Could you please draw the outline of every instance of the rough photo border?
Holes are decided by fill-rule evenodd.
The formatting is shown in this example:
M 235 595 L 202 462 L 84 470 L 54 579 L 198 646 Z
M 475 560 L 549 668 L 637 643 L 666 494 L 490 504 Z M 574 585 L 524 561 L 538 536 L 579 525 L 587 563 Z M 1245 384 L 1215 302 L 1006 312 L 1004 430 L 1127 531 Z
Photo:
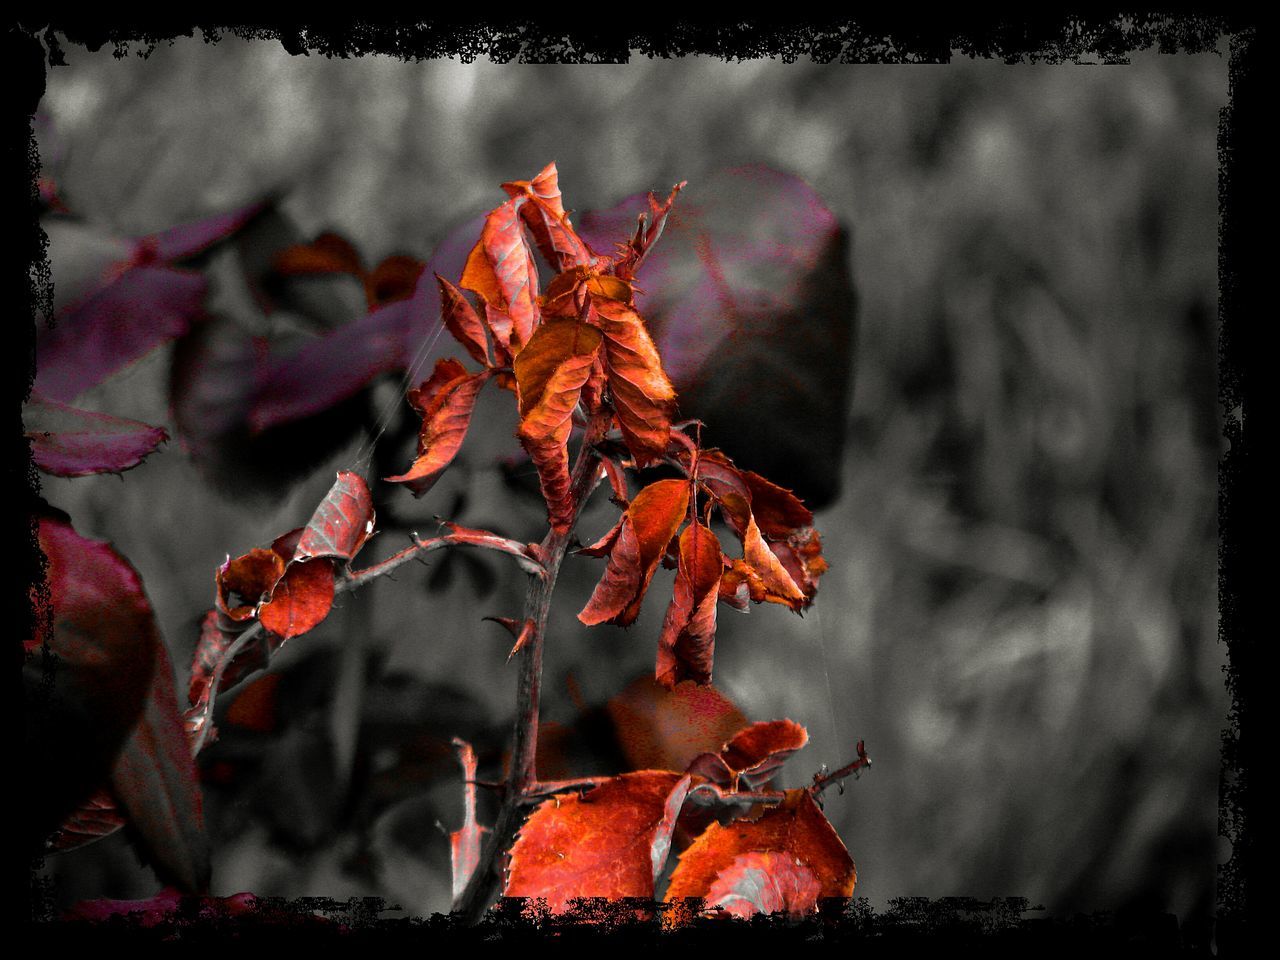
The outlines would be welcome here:
M 252 24 L 208 18 L 99 21 L 18 16 L 5 26 L 3 60 L 9 80 L 4 109 L 4 178 L 13 244 L 3 263 L 7 300 L 18 316 L 7 356 L 11 453 L 5 458 L 6 519 L 20 574 L 6 585 L 19 640 L 33 630 L 32 595 L 44 578 L 32 514 L 39 486 L 20 418 L 34 375 L 35 317 L 51 312 L 52 289 L 37 199 L 38 152 L 31 122 L 50 70 L 71 46 L 113 49 L 117 56 L 144 53 L 178 36 L 233 36 L 277 40 L 290 54 L 350 57 L 376 52 L 411 59 L 488 57 L 496 62 L 617 63 L 636 57 L 717 56 L 731 60 L 767 57 L 849 63 L 944 63 L 959 55 L 1036 62 L 1123 62 L 1133 51 L 1201 52 L 1229 44 L 1229 98 L 1219 124 L 1219 395 L 1225 452 L 1219 461 L 1219 640 L 1229 646 L 1224 680 L 1233 704 L 1223 723 L 1218 833 L 1230 843 L 1230 859 L 1218 867 L 1216 913 L 1211 930 L 1180 929 L 1173 915 L 1027 919 L 1027 901 L 903 900 L 878 916 L 864 900 L 831 904 L 810 922 L 786 926 L 764 922 L 693 927 L 674 935 L 620 921 L 583 926 L 532 926 L 501 910 L 478 928 L 461 928 L 444 916 L 411 921 L 377 921 L 377 904 L 300 900 L 275 907 L 332 913 L 339 922 L 319 928 L 276 923 L 192 923 L 177 930 L 141 929 L 122 922 L 93 926 L 50 918 L 33 864 L 20 855 L 12 862 L 14 927 L 53 947 L 178 939 L 185 942 L 277 942 L 295 949 L 312 944 L 525 942 L 555 934 L 565 944 L 613 938 L 660 943 L 693 941 L 732 947 L 808 940 L 886 949 L 929 944 L 1058 955 L 1100 948 L 1199 955 L 1236 953 L 1259 926 L 1270 805 L 1261 793 L 1266 671 L 1257 615 L 1260 487 L 1256 366 L 1263 351 L 1256 336 L 1273 312 L 1260 298 L 1261 259 L 1275 243 L 1262 237 L 1263 123 L 1269 70 L 1256 16 L 1224 13 L 1079 17 L 926 17 L 904 10 L 806 23 L 757 20 L 681 21 L 645 28 L 642 12 L 595 13 L 554 22 L 512 19 L 369 22 L 314 20 Z M 23 703 L 20 678 L 12 700 Z

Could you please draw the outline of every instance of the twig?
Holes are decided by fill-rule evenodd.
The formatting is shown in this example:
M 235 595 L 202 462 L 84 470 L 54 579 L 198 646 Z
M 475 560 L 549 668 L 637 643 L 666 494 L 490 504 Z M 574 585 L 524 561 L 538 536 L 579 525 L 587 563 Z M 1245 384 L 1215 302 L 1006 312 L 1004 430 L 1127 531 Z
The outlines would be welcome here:
M 864 741 L 860 740 L 857 743 L 857 759 L 843 767 L 831 773 L 814 775 L 814 782 L 807 788 L 812 796 L 816 799 L 826 788 L 841 781 L 851 775 L 855 774 L 863 768 L 870 767 L 872 762 L 865 750 Z

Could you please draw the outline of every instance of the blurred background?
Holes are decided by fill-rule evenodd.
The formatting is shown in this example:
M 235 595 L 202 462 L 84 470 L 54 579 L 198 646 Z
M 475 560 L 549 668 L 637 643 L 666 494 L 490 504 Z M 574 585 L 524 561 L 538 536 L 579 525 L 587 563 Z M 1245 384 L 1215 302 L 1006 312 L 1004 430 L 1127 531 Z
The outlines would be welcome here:
M 830 467 L 839 487 L 816 514 L 831 569 L 804 619 L 770 605 L 742 618 L 722 608 L 715 682 L 751 719 L 792 718 L 809 728 L 812 743 L 786 765 L 786 787 L 850 760 L 863 737 L 876 766 L 826 805 L 860 872 L 857 892 L 881 910 L 897 896 L 1021 896 L 1058 913 L 1154 906 L 1192 920 L 1212 909 L 1214 868 L 1228 857 L 1217 836 L 1218 744 L 1228 705 L 1216 626 L 1216 462 L 1221 449 L 1216 383 L 1217 122 L 1227 96 L 1225 55 L 1134 54 L 1128 66 L 1016 65 L 958 59 L 948 66 L 828 65 L 700 58 L 569 66 L 290 57 L 276 41 L 178 40 L 143 56 L 66 48 L 67 65 L 51 68 L 37 131 L 45 170 L 74 214 L 114 235 L 139 235 L 270 196 L 305 238 L 337 229 L 373 263 L 392 253 L 426 258 L 451 229 L 502 201 L 498 186 L 557 161 L 568 207 L 585 212 L 686 179 L 688 197 L 724 166 L 759 162 L 805 179 L 847 228 L 858 315 L 849 404 L 829 411 L 841 434 Z M 289 644 L 205 758 L 217 895 L 380 896 L 415 915 L 448 909 L 448 831 L 461 823 L 460 772 L 447 744 L 454 733 L 476 740 L 484 776 L 498 777 L 515 684 L 502 633 L 480 615 L 516 616 L 524 578 L 500 562 L 449 558 L 352 596 L 320 629 Z M 368 436 L 341 426 L 277 488 L 199 468 L 176 440 L 123 478 L 42 479 L 44 497 L 70 513 L 82 535 L 112 540 L 141 572 L 184 684 L 217 564 L 300 524 Z M 654 601 L 633 629 L 583 628 L 574 619 L 601 570 L 597 561 L 569 559 L 551 627 L 544 702 L 569 755 L 609 773 L 609 749 L 592 747 L 603 704 L 652 664 L 662 600 Z M 542 509 L 501 461 L 517 454 L 509 403 L 482 403 L 461 461 L 421 504 L 394 490 L 394 527 L 428 530 L 432 514 L 539 540 Z M 45 861 L 58 900 L 148 897 L 158 885 L 119 835 Z M 170 363 L 181 344 L 161 348 L 78 399 L 76 404 L 175 428 L 169 402 Z M 213 261 L 213 309 L 252 313 Z M 617 511 L 596 502 L 583 520 L 584 541 L 606 530 Z M 393 377 L 360 400 L 376 411 L 399 408 Z

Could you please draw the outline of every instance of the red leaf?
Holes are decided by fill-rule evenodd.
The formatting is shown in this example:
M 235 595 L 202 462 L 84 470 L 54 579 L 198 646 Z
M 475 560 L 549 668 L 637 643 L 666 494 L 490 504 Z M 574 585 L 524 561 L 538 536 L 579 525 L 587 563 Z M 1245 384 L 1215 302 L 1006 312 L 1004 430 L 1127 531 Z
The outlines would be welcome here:
M 605 339 L 605 368 L 610 392 L 622 434 L 638 466 L 642 467 L 664 456 L 669 440 L 671 415 L 675 392 L 663 369 L 658 353 L 639 315 L 625 304 L 618 301 L 600 299 L 594 301 L 595 312 Z
M 478 394 L 490 377 L 490 371 L 469 375 L 457 360 L 439 360 L 431 378 L 409 394 L 409 402 L 423 417 L 416 460 L 404 474 L 386 478 L 387 482 L 405 483 L 417 498 L 430 489 L 453 460 L 464 441 Z
M 332 606 L 335 589 L 333 562 L 328 557 L 300 562 L 290 562 L 284 575 L 275 586 L 268 601 L 259 608 L 258 616 L 265 628 L 285 640 L 309 632 L 326 618 Z
M 198 774 L 175 693 L 172 669 L 162 642 L 156 648 L 156 667 L 148 700 L 141 718 L 118 756 L 111 775 L 112 790 L 159 872 L 187 891 L 198 892 L 209 888 L 210 868 L 208 844 L 205 834 Z
M 846 433 L 846 412 L 851 391 L 856 301 L 852 281 L 847 232 L 813 189 L 801 179 L 758 166 L 719 171 L 691 186 L 671 213 L 660 243 L 651 249 L 638 274 L 636 308 L 648 321 L 668 374 L 681 394 L 681 414 L 710 423 L 720 445 L 771 478 L 799 491 L 812 508 L 830 503 L 838 492 Z M 633 231 L 637 212 L 650 208 L 645 196 L 637 193 L 609 211 L 582 215 L 577 232 L 596 250 Z
M 288 275 L 299 275 L 341 273 L 363 278 L 365 274 L 362 258 L 350 242 L 336 233 L 324 232 L 309 244 L 295 244 L 279 252 L 273 259 L 272 266 L 277 273 Z
M 277 551 L 255 548 L 248 553 L 234 559 L 229 559 L 217 570 L 215 599 L 219 612 L 234 621 L 247 621 L 256 617 L 260 604 L 269 599 L 274 588 L 284 574 L 286 561 Z
M 32 455 L 37 468 L 56 476 L 77 477 L 106 472 L 118 473 L 136 466 L 169 437 L 164 429 L 136 421 L 74 408 L 57 402 L 38 399 L 33 395 L 23 412 L 27 435 L 32 441 Z
M 202 273 L 159 265 L 133 267 L 58 318 L 53 326 L 38 329 L 36 346 L 37 368 L 33 389 L 51 400 L 69 401 L 159 345 L 185 333 L 202 312 L 207 283 Z
M 453 901 L 457 902 L 479 862 L 481 839 L 487 829 L 479 826 L 476 820 L 476 783 L 477 760 L 471 745 L 455 737 L 453 743 L 458 749 L 465 782 L 464 795 L 464 821 L 461 829 L 450 833 L 452 894 Z
M 643 771 L 615 777 L 580 797 L 576 795 L 554 797 L 541 804 L 528 818 L 513 846 L 504 896 L 543 898 L 553 913 L 565 913 L 572 898 L 593 897 L 616 899 L 627 897 L 653 898 L 655 884 L 670 851 L 672 833 L 691 778 L 667 771 Z
M 684 770 L 698 754 L 719 751 L 725 742 L 749 722 L 737 707 L 713 686 L 682 682 L 670 690 L 661 686 L 648 674 L 636 679 L 608 703 L 607 709 L 614 726 L 617 739 L 630 768 Z
M 357 474 L 347 471 L 339 472 L 335 482 L 304 529 L 293 555 L 295 560 L 331 556 L 348 562 L 358 553 L 373 532 L 375 518 L 371 493 L 364 480 Z
M 698 522 L 689 525 L 679 539 L 679 560 L 672 600 L 668 608 L 659 641 L 655 678 L 668 688 L 687 678 L 703 684 L 711 682 L 718 591 L 723 565 L 719 540 L 709 528 Z
M 493 366 L 489 353 L 485 326 L 470 303 L 458 288 L 436 273 L 436 278 L 440 292 L 442 319 L 447 329 L 472 357 L 485 366 Z
M 551 526 L 558 531 L 567 530 L 573 521 L 567 444 L 572 427 L 572 413 L 592 370 L 602 342 L 600 330 L 575 320 L 557 319 L 542 324 L 516 358 L 514 368 L 521 421 L 517 435 L 537 468 Z
M 639 215 L 635 234 L 624 246 L 621 254 L 616 261 L 615 272 L 619 277 L 631 278 L 663 232 L 669 215 L 679 192 L 687 184 L 683 181 L 673 187 L 666 201 L 660 205 L 652 192 L 647 194 L 648 213 Z
M 612 528 L 598 540 L 592 544 L 580 547 L 576 552 L 581 555 L 597 558 L 607 556 L 612 550 L 614 545 L 622 531 L 623 527 L 626 522 L 626 516 L 625 511 Z
M 796 583 L 762 535 L 749 506 L 742 498 L 732 494 L 725 497 L 721 502 L 726 518 L 741 536 L 744 552 L 744 559 L 760 582 L 766 600 L 787 605 L 798 612 L 812 601 Z
M 538 281 L 536 268 L 524 231 L 519 211 L 525 200 L 517 196 L 495 209 L 487 216 L 480 237 L 469 255 L 459 285 L 477 293 L 489 304 L 509 316 L 513 322 L 512 337 L 513 353 L 528 342 L 538 321 L 537 296 Z
M 735 773 L 752 790 L 769 782 L 786 760 L 808 742 L 808 734 L 803 726 L 788 719 L 758 722 L 742 730 L 724 745 L 720 754 L 727 767 Z
M 813 514 L 795 494 L 750 471 L 741 471 L 740 475 L 751 492 L 750 498 L 751 510 L 764 535 L 773 540 L 785 540 L 795 532 L 813 526 Z
M 588 625 L 610 622 L 624 626 L 630 625 L 638 615 L 641 603 L 659 561 L 683 520 L 688 507 L 689 485 L 685 480 L 661 480 L 647 486 L 634 499 L 623 518 L 623 526 L 611 550 L 606 570 L 586 606 L 578 615 L 579 620 Z
M 562 202 L 556 165 L 552 162 L 530 181 L 516 181 L 502 184 L 502 188 L 513 198 L 523 197 L 528 201 L 522 205 L 519 212 L 528 226 L 543 257 L 559 272 L 572 266 L 592 264 L 594 256 L 574 230 Z
M 740 915 L 761 911 L 776 903 L 794 917 L 814 912 L 820 897 L 850 897 L 856 881 L 856 869 L 843 843 L 806 790 L 788 791 L 784 802 L 753 821 L 736 821 L 727 825 L 713 824 L 680 856 L 664 898 L 669 902 L 690 897 L 704 898 L 708 909 L 724 908 Z
M 115 798 L 107 788 L 98 790 L 71 815 L 65 819 L 49 842 L 49 849 L 58 852 L 73 850 L 114 833 L 125 825 L 126 821 Z

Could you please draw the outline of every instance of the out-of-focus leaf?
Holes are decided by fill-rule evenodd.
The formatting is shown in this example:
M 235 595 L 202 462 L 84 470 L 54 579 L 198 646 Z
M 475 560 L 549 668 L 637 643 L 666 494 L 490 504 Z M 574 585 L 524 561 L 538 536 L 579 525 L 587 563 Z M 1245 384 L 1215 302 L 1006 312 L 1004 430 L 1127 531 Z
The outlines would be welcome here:
M 242 230 L 270 207 L 270 201 L 259 201 L 228 212 L 214 215 L 176 226 L 144 238 L 139 242 L 154 251 L 155 258 L 164 262 L 177 262 L 197 256 Z
M 40 469 L 55 476 L 77 477 L 106 472 L 118 473 L 136 466 L 169 437 L 164 429 L 136 421 L 79 409 L 33 396 L 24 409 L 23 416 L 27 437 L 31 439 L 33 460 Z
M 81 901 L 68 910 L 62 919 L 96 924 L 118 919 L 142 929 L 165 928 L 224 929 L 227 923 L 233 922 L 242 930 L 246 924 L 274 927 L 316 926 L 330 923 L 325 917 L 315 913 L 299 912 L 283 902 L 244 892 L 225 897 L 196 897 L 184 895 L 175 889 L 167 888 L 155 896 L 144 900 L 119 900 L 101 899 Z
M 72 850 L 110 835 L 123 827 L 126 821 L 119 804 L 108 788 L 103 787 L 96 791 L 62 822 L 57 831 L 49 841 L 49 850 L 57 852 Z
M 514 367 L 521 420 L 517 435 L 537 468 L 551 526 L 558 531 L 565 531 L 572 525 L 574 514 L 571 498 L 568 450 L 567 446 L 572 427 L 572 415 L 600 351 L 602 336 L 596 328 L 570 318 L 547 321 L 536 330 L 529 342 L 516 358 Z
M 655 678 L 669 689 L 686 678 L 705 684 L 711 682 L 719 583 L 723 567 L 723 558 L 718 538 L 709 528 L 697 522 L 688 526 L 679 539 L 679 558 L 672 599 L 665 617 L 659 641 Z
M 719 751 L 724 743 L 749 723 L 742 711 L 713 686 L 685 681 L 669 690 L 656 682 L 651 674 L 639 676 L 608 703 L 607 710 L 614 727 L 615 735 L 631 769 L 660 769 L 683 770 L 700 754 Z
M 465 438 L 479 392 L 490 378 L 490 370 L 470 375 L 456 359 L 440 360 L 431 377 L 408 395 L 409 402 L 423 417 L 416 460 L 404 474 L 386 478 L 387 482 L 404 483 L 419 498 L 432 487 L 457 454 Z
M 454 744 L 459 750 L 459 759 L 463 769 L 464 789 L 464 820 L 462 828 L 450 834 L 452 895 L 454 902 L 458 900 L 479 862 L 482 836 L 487 830 L 479 825 L 476 819 L 476 784 L 477 758 L 470 744 L 455 737 Z
M 44 396 L 57 401 L 69 401 L 159 345 L 185 333 L 203 308 L 207 280 L 199 272 L 160 265 L 134 266 L 67 313 L 59 315 L 52 326 L 42 326 L 37 333 L 35 390 Z
M 685 480 L 660 480 L 642 489 L 626 511 L 621 529 L 610 551 L 608 565 L 587 604 L 577 617 L 586 625 L 609 622 L 628 627 L 637 618 L 644 595 L 659 561 L 683 520 L 688 507 L 689 485 Z
M 667 372 L 679 391 L 682 415 L 706 421 L 717 443 L 742 462 L 796 491 L 815 509 L 831 502 L 838 494 L 850 392 L 856 301 L 848 263 L 848 234 L 814 191 L 799 178 L 754 165 L 725 170 L 687 188 L 669 216 L 662 239 L 647 256 L 637 274 L 636 309 L 649 323 Z M 637 194 L 608 211 L 583 215 L 578 232 L 592 248 L 601 249 L 632 230 L 637 212 L 648 208 L 648 198 Z
M 721 910 L 740 916 L 782 910 L 794 917 L 815 911 L 819 897 L 850 897 L 856 881 L 856 870 L 846 848 L 807 790 L 788 791 L 784 802 L 753 821 L 741 820 L 724 825 L 713 824 L 681 854 L 664 897 L 669 902 L 690 898 L 705 898 L 708 911 Z
M 111 789 L 144 844 L 148 857 L 161 875 L 185 890 L 197 892 L 207 890 L 210 877 L 210 854 L 204 828 L 201 790 L 192 752 L 175 693 L 172 669 L 163 642 L 157 645 L 155 670 L 145 710 L 118 756 L 111 775 Z
M 546 899 L 550 911 L 563 914 L 574 897 L 601 897 L 613 899 L 628 897 L 653 898 L 655 883 L 670 853 L 672 833 L 691 780 L 674 772 L 649 770 L 619 775 L 582 796 L 572 795 L 552 798 L 539 805 L 526 821 L 512 850 L 504 896 Z

